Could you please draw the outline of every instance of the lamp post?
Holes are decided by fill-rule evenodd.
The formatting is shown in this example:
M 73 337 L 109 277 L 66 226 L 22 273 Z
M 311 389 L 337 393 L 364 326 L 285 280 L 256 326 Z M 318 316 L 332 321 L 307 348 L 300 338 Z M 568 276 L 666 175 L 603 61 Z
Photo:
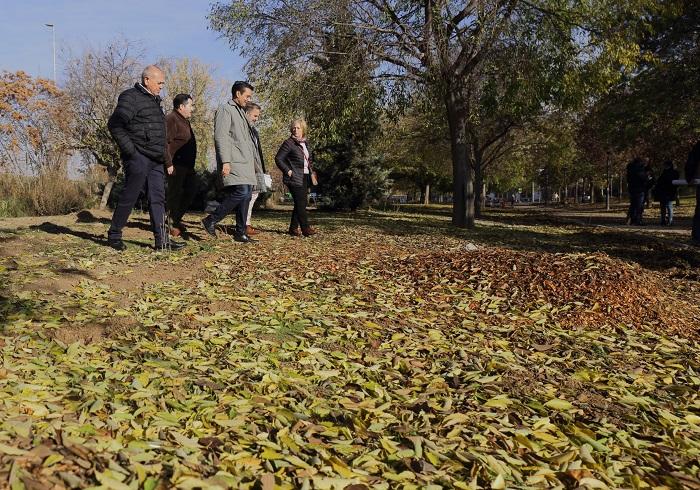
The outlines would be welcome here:
M 50 27 L 52 31 L 52 37 L 53 59 L 53 76 L 54 84 L 56 84 L 56 54 L 55 33 L 55 25 L 52 23 L 46 23 L 45 26 Z
M 606 210 L 608 211 L 610 210 L 611 178 L 611 159 L 610 152 L 607 152 L 607 180 L 606 203 Z

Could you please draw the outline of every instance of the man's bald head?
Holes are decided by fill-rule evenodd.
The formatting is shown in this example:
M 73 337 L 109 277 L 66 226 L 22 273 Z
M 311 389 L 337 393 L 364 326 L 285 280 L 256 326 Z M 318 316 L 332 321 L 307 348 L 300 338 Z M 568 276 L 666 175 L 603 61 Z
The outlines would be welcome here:
M 157 65 L 149 65 L 142 71 L 142 84 L 148 91 L 154 95 L 159 95 L 160 92 L 165 82 L 164 73 Z

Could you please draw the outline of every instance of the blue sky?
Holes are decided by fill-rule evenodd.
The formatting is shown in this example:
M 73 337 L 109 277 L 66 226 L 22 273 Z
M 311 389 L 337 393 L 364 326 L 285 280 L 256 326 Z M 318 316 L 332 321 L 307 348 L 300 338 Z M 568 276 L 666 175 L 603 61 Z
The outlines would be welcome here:
M 145 49 L 148 61 L 154 61 L 162 57 L 186 57 L 196 58 L 215 67 L 214 77 L 231 81 L 245 78 L 243 70 L 244 61 L 228 45 L 227 41 L 219 38 L 218 34 L 208 29 L 209 0 L 111 0 L 2 0 L 3 10 L 0 20 L 0 70 L 14 71 L 23 70 L 35 76 L 53 77 L 51 29 L 43 24 L 54 22 L 56 33 L 57 67 L 58 81 L 60 86 L 63 59 L 69 50 L 78 55 L 85 47 L 99 47 L 121 37 L 139 43 Z

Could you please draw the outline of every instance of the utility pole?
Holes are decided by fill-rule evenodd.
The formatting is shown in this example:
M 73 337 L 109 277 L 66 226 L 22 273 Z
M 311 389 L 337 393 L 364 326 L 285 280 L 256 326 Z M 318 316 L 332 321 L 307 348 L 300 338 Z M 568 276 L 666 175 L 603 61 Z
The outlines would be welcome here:
M 52 31 L 52 37 L 53 59 L 53 76 L 54 84 L 56 84 L 56 55 L 55 32 L 55 25 L 52 23 L 46 23 L 45 26 L 50 27 Z
M 610 153 L 608 150 L 607 155 L 607 181 L 606 204 L 606 210 L 609 211 L 610 209 L 611 181 L 611 162 Z

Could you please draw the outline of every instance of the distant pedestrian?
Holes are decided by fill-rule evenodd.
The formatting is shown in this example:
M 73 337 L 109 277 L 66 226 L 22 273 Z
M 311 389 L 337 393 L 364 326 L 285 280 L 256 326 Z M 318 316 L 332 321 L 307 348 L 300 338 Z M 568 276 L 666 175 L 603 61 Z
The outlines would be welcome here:
M 642 217 L 644 205 L 645 194 L 647 190 L 648 180 L 648 175 L 643 160 L 637 156 L 626 166 L 626 174 L 630 204 L 628 214 L 628 220 L 630 224 L 637 225 L 642 225 Z
M 688 156 L 685 167 L 685 175 L 686 181 L 690 184 L 695 179 L 700 178 L 700 141 L 698 141 L 691 150 Z M 696 185 L 696 201 L 695 210 L 692 223 L 692 243 L 697 246 L 700 246 L 700 185 Z
M 114 212 L 108 234 L 108 245 L 120 252 L 126 248 L 122 240 L 122 230 L 144 186 L 147 188 L 151 225 L 155 239 L 155 248 L 180 249 L 186 245 L 181 242 L 172 241 L 165 232 L 167 227 L 165 221 L 165 164 L 169 175 L 175 170 L 169 161 L 166 144 L 166 124 L 159 94 L 165 83 L 164 72 L 154 64 L 144 68 L 140 82 L 120 94 L 117 105 L 108 122 L 108 129 L 120 149 L 125 175 L 125 184 Z
M 283 172 L 283 182 L 288 188 L 292 196 L 294 204 L 289 230 L 289 234 L 296 236 L 310 236 L 316 233 L 309 223 L 307 211 L 307 193 L 311 183 L 311 177 L 314 173 L 310 149 L 306 140 L 307 124 L 303 119 L 295 119 L 290 125 L 291 136 L 283 142 L 275 157 L 276 166 Z
M 650 163 L 647 162 L 644 167 L 646 174 L 646 181 L 644 199 L 644 204 L 643 202 L 644 209 L 648 209 L 650 206 L 650 197 L 651 189 L 655 186 L 655 181 L 652 169 Z
M 267 192 L 267 188 L 265 180 L 266 172 L 262 148 L 260 140 L 260 136 L 255 126 L 261 114 L 261 106 L 250 101 L 246 106 L 245 111 L 250 124 L 252 138 L 256 149 L 255 156 L 255 172 L 257 182 L 253 189 L 247 215 L 246 224 L 246 233 L 250 236 L 260 233 L 251 224 L 252 213 L 254 204 L 261 193 Z
M 194 107 L 193 98 L 188 94 L 178 94 L 173 101 L 173 110 L 166 116 L 167 138 L 168 151 L 174 167 L 173 172 L 168 175 L 167 204 L 171 222 L 171 235 L 176 236 L 183 235 L 186 230 L 182 222 L 183 215 L 187 212 L 196 192 L 196 178 L 195 167 L 197 146 L 195 136 L 191 126 L 190 121 Z
M 673 222 L 673 204 L 677 197 L 678 191 L 677 187 L 671 181 L 679 179 L 679 173 L 674 167 L 672 161 L 668 160 L 664 162 L 664 168 L 657 181 L 653 190 L 654 199 L 660 203 L 661 226 L 665 225 L 670 226 Z
M 245 81 L 236 81 L 232 87 L 232 99 L 218 108 L 215 114 L 214 139 L 218 169 L 222 180 L 224 198 L 214 212 L 203 219 L 201 223 L 209 235 L 216 237 L 216 224 L 225 218 L 230 213 L 235 212 L 236 224 L 234 235 L 234 241 L 246 243 L 253 241 L 246 233 L 246 219 L 253 187 L 256 183 L 254 163 L 256 150 L 251 135 L 250 125 L 245 115 L 245 107 L 250 102 L 254 87 Z

